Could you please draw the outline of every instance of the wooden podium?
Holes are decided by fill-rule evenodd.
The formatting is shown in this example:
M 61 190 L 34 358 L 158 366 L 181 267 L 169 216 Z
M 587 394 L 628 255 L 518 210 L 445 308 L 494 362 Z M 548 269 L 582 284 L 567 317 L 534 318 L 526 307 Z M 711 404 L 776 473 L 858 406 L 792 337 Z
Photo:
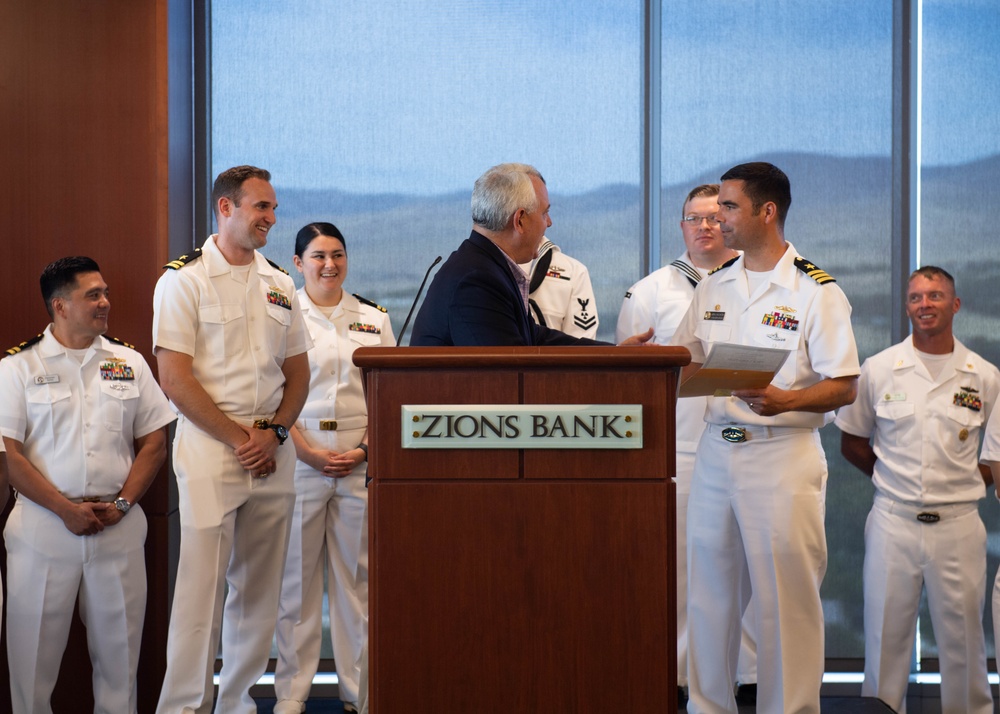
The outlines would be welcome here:
M 661 347 L 508 347 L 500 348 L 361 348 L 353 357 L 364 373 L 369 412 L 370 468 L 370 701 L 372 714 L 553 712 L 671 712 L 676 710 L 675 498 L 673 485 L 676 382 L 679 370 L 691 358 L 685 349 Z M 643 425 L 641 449 L 403 449 L 402 405 L 504 405 L 641 404 Z

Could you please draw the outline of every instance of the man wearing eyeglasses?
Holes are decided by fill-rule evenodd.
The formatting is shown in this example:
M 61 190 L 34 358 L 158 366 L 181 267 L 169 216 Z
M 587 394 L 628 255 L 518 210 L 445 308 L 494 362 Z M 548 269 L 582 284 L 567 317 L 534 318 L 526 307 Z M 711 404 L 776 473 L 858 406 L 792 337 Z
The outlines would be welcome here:
M 833 410 L 854 400 L 860 371 L 847 298 L 830 276 L 802 257 L 784 237 L 784 224 L 792 198 L 788 176 L 772 164 L 757 162 L 735 166 L 721 177 L 717 216 L 725 245 L 744 253 L 702 281 L 671 342 L 692 352 L 692 364 L 683 370 L 686 378 L 697 372 L 716 343 L 785 349 L 790 354 L 766 388 L 733 390 L 731 396 L 708 396 L 704 430 L 698 445 L 688 508 L 698 516 L 688 523 L 689 713 L 738 712 L 732 688 L 738 657 L 740 620 L 752 592 L 758 657 L 758 713 L 818 714 L 824 663 L 824 620 L 819 590 L 828 561 L 824 525 L 827 465 L 817 429 L 834 419 Z
M 1000 371 L 953 337 L 952 323 L 960 307 L 952 275 L 939 267 L 925 266 L 912 273 L 908 283 L 905 308 L 912 325 L 912 336 L 864 361 L 857 400 L 839 411 L 835 424 L 841 429 L 841 450 L 846 459 L 872 479 L 876 496 L 865 526 L 864 591 L 865 667 L 862 695 L 880 699 L 896 711 L 904 710 L 921 595 L 925 592 L 939 655 L 941 678 L 941 711 L 968 714 L 991 714 L 993 703 L 987 674 L 983 616 L 986 582 L 986 531 L 977 507 L 993 477 L 980 461 L 978 446 L 1000 390 Z M 981 457 L 991 461 L 990 438 Z
M 691 190 L 684 201 L 680 226 L 686 250 L 677 259 L 634 284 L 626 293 L 620 310 L 616 331 L 617 341 L 653 325 L 654 330 L 653 343 L 667 345 L 693 299 L 696 287 L 711 270 L 738 256 L 737 251 L 725 247 L 717 218 L 719 185 L 706 183 Z M 686 529 L 688 502 L 697 443 L 704 428 L 705 397 L 680 400 L 677 405 L 676 434 L 676 520 L 678 687 L 679 704 L 687 700 L 684 691 L 688 687 L 687 646 L 687 549 Z M 748 644 L 743 651 L 748 651 L 752 660 L 752 639 L 745 638 Z M 756 681 L 755 672 L 753 678 L 741 676 L 741 682 Z M 750 668 L 744 664 L 746 657 L 741 657 L 741 672 Z

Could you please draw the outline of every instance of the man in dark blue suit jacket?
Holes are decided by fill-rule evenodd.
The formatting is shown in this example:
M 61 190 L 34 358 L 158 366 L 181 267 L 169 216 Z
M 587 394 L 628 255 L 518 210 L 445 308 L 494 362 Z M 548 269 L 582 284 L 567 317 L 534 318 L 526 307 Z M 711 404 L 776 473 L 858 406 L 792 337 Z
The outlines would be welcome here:
M 550 204 L 544 179 L 536 169 L 524 164 L 502 164 L 490 169 L 476 181 L 472 197 L 473 232 L 443 264 L 432 282 L 414 324 L 411 346 L 482 346 L 605 345 L 609 343 L 571 336 L 559 331 L 535 324 L 528 312 L 528 278 L 517 264 L 533 260 L 551 222 L 549 215 Z M 653 334 L 651 328 L 648 333 L 630 338 L 621 344 L 642 344 Z

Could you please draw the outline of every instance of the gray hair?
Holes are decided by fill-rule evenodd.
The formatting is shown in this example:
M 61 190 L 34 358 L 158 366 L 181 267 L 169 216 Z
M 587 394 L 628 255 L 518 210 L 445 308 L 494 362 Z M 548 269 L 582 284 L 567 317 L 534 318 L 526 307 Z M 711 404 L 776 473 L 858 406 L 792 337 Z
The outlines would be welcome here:
M 528 164 L 508 163 L 492 167 L 476 180 L 471 201 L 472 221 L 490 231 L 500 231 L 504 230 L 514 213 L 522 208 L 529 212 L 536 210 L 539 203 L 530 177 L 537 177 L 542 183 L 546 183 L 538 170 Z

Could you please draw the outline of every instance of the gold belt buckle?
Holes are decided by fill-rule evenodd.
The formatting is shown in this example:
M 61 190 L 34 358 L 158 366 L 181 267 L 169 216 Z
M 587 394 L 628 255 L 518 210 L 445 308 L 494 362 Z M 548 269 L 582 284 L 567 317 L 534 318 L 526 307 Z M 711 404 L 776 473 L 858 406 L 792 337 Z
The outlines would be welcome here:
M 730 426 L 723 429 L 721 435 L 723 439 L 731 443 L 741 443 L 747 441 L 747 434 L 745 429 Z
M 319 422 L 319 426 L 321 431 L 333 431 L 337 430 L 338 425 L 336 420 L 322 419 Z
M 266 419 L 258 419 L 253 422 L 253 428 L 261 430 L 269 428 L 269 421 Z
M 101 498 L 97 496 L 88 496 L 86 497 L 82 497 L 80 500 L 81 503 L 101 503 Z

